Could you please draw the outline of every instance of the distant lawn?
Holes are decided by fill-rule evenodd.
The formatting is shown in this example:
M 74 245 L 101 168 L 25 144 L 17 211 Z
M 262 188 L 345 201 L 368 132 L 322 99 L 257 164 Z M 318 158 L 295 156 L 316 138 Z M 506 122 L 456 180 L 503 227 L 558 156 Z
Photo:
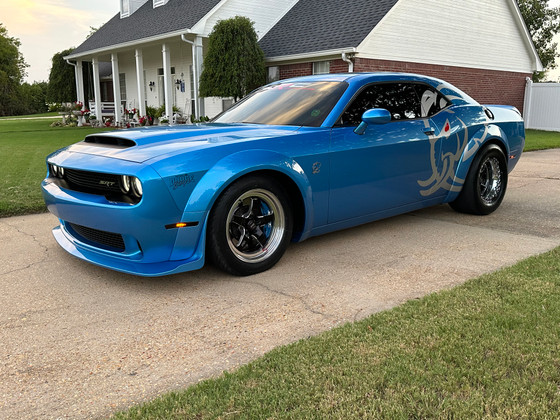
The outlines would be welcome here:
M 88 134 L 101 131 L 103 129 L 79 128 L 51 128 L 52 119 L 18 120 L 9 121 L 0 119 L 0 156 L 2 156 L 2 175 L 0 179 L 0 217 L 41 212 L 46 210 L 41 193 L 40 184 L 46 173 L 45 157 L 60 148 L 81 140 Z
M 525 152 L 539 150 L 555 148 L 560 148 L 560 133 L 558 132 L 535 130 L 526 130 L 526 142 L 524 150 Z
M 46 172 L 45 157 L 53 151 L 81 140 L 88 134 L 103 130 L 104 129 L 78 128 L 50 128 L 53 119 L 11 120 L 0 118 L 0 154 L 3 158 L 2 167 L 2 176 L 0 180 L 0 217 L 42 212 L 45 208 L 39 186 Z M 560 147 L 560 133 L 532 130 L 528 130 L 525 151 Z M 49 116 L 58 115 L 57 113 L 39 114 L 39 116 Z M 19 118 L 26 118 L 34 116 L 22 116 Z
M 523 261 L 512 267 L 479 278 L 449 291 L 443 291 L 327 332 L 271 351 L 263 357 L 217 379 L 207 380 L 180 392 L 167 394 L 149 403 L 115 415 L 114 419 L 373 419 L 557 419 L 560 412 L 560 248 L 546 254 Z
M 11 119 L 31 118 L 44 117 L 60 117 L 59 113 L 57 112 L 50 112 L 46 113 L 38 114 L 24 115 L 16 116 L 0 117 L 0 120 Z

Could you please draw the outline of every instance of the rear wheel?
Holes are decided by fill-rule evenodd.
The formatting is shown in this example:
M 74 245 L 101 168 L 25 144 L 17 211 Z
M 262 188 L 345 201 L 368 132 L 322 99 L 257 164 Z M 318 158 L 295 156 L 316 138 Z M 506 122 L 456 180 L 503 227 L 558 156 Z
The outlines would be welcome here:
M 470 169 L 461 192 L 456 200 L 449 204 L 455 210 L 461 212 L 479 215 L 486 215 L 491 213 L 499 207 L 505 195 L 508 180 L 507 163 L 504 153 L 497 145 L 492 144 L 485 147 L 475 158 Z
M 264 271 L 272 267 L 281 257 L 285 251 L 291 239 L 293 224 L 292 214 L 287 195 L 282 186 L 265 177 L 252 176 L 240 180 L 230 186 L 219 198 L 216 202 L 209 218 L 207 253 L 213 263 L 223 270 L 236 275 L 250 275 Z

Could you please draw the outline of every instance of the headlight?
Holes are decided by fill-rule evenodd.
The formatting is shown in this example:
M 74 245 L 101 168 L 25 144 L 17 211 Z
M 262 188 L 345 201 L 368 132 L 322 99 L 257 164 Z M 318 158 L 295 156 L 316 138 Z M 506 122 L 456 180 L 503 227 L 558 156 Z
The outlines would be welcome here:
M 64 169 L 63 167 L 59 167 L 59 177 L 62 178 L 64 177 Z
M 136 177 L 131 177 L 132 179 L 132 187 L 135 194 L 136 195 L 139 197 L 141 197 L 143 193 L 141 181 Z
M 54 176 L 57 177 L 58 177 L 58 166 L 53 164 L 52 166 L 51 164 L 52 171 Z

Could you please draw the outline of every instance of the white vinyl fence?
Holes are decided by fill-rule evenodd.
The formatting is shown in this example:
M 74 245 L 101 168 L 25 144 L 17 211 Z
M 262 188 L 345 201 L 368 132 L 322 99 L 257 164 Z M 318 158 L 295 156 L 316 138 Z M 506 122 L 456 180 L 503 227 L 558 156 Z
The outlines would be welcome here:
M 560 131 L 560 83 L 533 83 L 528 77 L 526 86 L 524 108 L 524 112 L 525 128 L 536 129 L 551 131 Z

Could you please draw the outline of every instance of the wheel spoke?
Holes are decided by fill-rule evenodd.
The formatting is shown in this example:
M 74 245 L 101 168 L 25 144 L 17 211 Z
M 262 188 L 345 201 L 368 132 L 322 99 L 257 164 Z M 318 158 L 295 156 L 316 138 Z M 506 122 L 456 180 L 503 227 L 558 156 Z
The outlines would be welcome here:
M 230 249 L 239 260 L 249 263 L 256 263 L 266 260 L 280 247 L 285 236 L 285 214 L 281 203 L 277 196 L 264 189 L 256 188 L 245 192 L 240 195 L 230 208 L 227 221 L 227 237 Z
M 274 221 L 274 213 L 272 212 L 267 213 L 269 214 L 258 216 L 256 217 L 256 221 L 258 225 L 262 226 L 270 223 Z

